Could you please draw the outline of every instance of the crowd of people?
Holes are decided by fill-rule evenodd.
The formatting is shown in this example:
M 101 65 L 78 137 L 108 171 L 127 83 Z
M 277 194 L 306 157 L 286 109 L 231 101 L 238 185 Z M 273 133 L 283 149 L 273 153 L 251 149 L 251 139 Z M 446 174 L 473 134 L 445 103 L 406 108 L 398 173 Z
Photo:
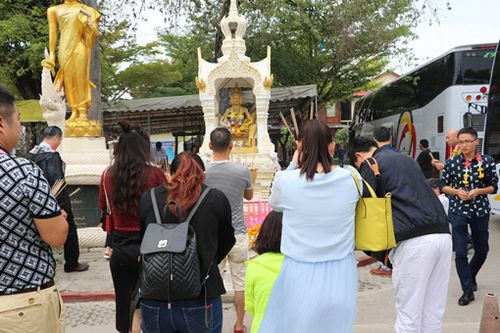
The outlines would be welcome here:
M 344 163 L 344 146 L 336 149 L 328 125 L 314 118 L 303 123 L 290 166 L 275 175 L 269 200 L 272 210 L 264 221 L 255 243 L 249 248 L 242 202 L 252 199 L 255 180 L 246 168 L 231 162 L 231 133 L 225 128 L 216 128 L 210 135 L 211 162 L 205 165 L 197 152 L 183 152 L 168 163 L 161 144 L 151 149 L 150 137 L 139 127 L 123 122 L 111 165 L 102 174 L 98 202 L 105 215 L 105 225 L 111 249 L 110 267 L 116 298 L 116 329 L 120 332 L 221 332 L 223 320 L 221 297 L 225 290 L 222 274 L 228 269 L 232 281 L 236 316 L 233 329 L 235 333 L 247 332 L 244 322 L 245 311 L 253 316 L 251 332 L 277 333 L 286 332 L 354 332 L 358 283 L 354 236 L 356 206 L 361 196 L 370 196 L 366 187 L 359 191 L 356 184 L 366 181 L 380 198 L 390 192 L 396 247 L 387 251 L 368 253 L 380 261 L 380 269 L 392 274 L 396 311 L 395 332 L 440 332 L 446 304 L 453 249 L 463 293 L 457 304 L 464 306 L 472 302 L 478 286 L 477 275 L 488 254 L 488 223 L 490 210 L 487 195 L 497 191 L 498 177 L 492 157 L 475 152 L 479 137 L 472 128 L 451 130 L 447 139 L 450 149 L 449 160 L 442 162 L 432 156 L 427 139 L 420 141 L 421 155 L 416 161 L 393 148 L 390 130 L 382 127 L 375 130 L 372 137 L 353 137 L 345 153 L 352 166 L 334 166 L 334 152 Z M 62 131 L 53 125 L 44 132 L 44 141 L 33 150 L 30 161 L 11 154 L 20 134 L 19 114 L 12 95 L 0 87 L 0 178 L 2 182 L 1 205 L 0 297 L 1 303 L 0 332 L 38 332 L 42 324 L 44 332 L 64 332 L 64 311 L 59 291 L 54 284 L 55 264 L 51 247 L 65 245 L 65 272 L 88 270 L 88 265 L 79 262 L 76 231 L 68 196 L 64 192 L 54 195 L 51 190 L 58 179 L 64 179 L 64 165 L 56 150 L 62 139 Z M 141 298 L 141 283 L 158 279 L 141 268 L 146 229 L 153 223 L 183 224 L 187 218 L 189 226 L 188 236 L 195 239 L 196 257 L 188 259 L 201 277 L 201 292 L 189 299 L 171 297 Z M 173 250 L 176 245 L 165 239 L 149 245 L 164 251 L 172 272 L 181 268 L 175 259 L 183 251 Z M 475 252 L 469 263 L 466 249 L 470 226 Z M 162 277 L 169 286 L 187 278 L 171 275 Z M 169 174 L 156 165 L 169 165 Z M 250 249 L 257 255 L 250 260 Z

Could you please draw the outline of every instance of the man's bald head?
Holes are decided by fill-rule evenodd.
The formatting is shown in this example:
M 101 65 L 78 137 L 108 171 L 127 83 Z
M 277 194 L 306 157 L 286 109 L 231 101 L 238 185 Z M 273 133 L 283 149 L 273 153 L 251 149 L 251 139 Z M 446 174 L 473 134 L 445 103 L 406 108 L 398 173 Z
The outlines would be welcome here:
M 447 130 L 446 138 L 446 142 L 449 146 L 453 147 L 453 146 L 457 145 L 458 141 L 458 135 L 459 129 L 455 128 L 454 128 Z

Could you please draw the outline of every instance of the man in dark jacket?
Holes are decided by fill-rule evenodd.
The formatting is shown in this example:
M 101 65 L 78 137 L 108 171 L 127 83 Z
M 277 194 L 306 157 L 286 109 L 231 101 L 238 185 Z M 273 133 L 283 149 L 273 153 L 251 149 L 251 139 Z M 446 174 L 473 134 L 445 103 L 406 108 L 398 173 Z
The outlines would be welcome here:
M 452 245 L 447 218 L 442 205 L 426 181 L 417 163 L 407 155 L 387 149 L 364 145 L 361 138 L 353 138 L 349 152 L 349 157 L 358 168 L 365 159 L 373 157 L 378 163 L 380 174 L 376 183 L 370 185 L 375 188 L 377 193 L 392 193 L 393 222 L 397 245 L 390 253 L 389 258 L 393 265 L 392 279 L 395 292 L 397 315 L 394 332 L 440 332 L 445 307 L 451 266 Z
M 56 126 L 49 126 L 44 132 L 44 140 L 39 145 L 34 147 L 30 152 L 30 157 L 42 170 L 51 188 L 56 181 L 65 179 L 64 171 L 65 165 L 59 154 L 56 150 L 62 141 L 62 132 L 60 128 Z M 67 239 L 64 245 L 64 257 L 65 261 L 64 268 L 65 272 L 86 271 L 90 266 L 86 263 L 79 263 L 79 247 L 77 231 L 72 210 L 69 195 L 64 188 L 56 198 L 61 208 L 67 213 L 67 220 L 69 227 Z

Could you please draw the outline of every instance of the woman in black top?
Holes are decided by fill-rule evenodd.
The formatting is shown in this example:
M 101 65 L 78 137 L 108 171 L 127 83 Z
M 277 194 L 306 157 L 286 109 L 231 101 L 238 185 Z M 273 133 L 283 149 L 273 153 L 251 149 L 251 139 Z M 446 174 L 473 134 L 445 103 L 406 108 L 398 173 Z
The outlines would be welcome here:
M 145 300 L 141 300 L 142 324 L 142 332 L 146 333 L 159 332 L 211 332 L 216 333 L 222 331 L 222 307 L 220 295 L 225 293 L 223 282 L 217 265 L 228 253 L 235 243 L 234 232 L 231 221 L 231 210 L 229 202 L 223 193 L 215 189 L 211 189 L 194 215 L 190 223 L 195 232 L 197 240 L 197 249 L 201 272 L 204 277 L 208 271 L 206 286 L 197 299 L 173 302 L 169 310 L 167 302 Z M 202 191 L 206 187 L 203 183 L 205 179 L 204 172 L 196 161 L 187 153 L 181 153 L 173 161 L 171 165 L 172 179 L 167 185 L 161 185 L 155 188 L 156 198 L 160 212 L 164 211 L 165 205 L 172 200 L 182 207 L 183 215 L 187 216 L 190 210 L 196 203 Z M 151 199 L 151 195 L 149 191 L 142 195 L 140 207 L 141 231 L 143 235 L 148 223 L 156 223 Z M 177 220 L 176 213 L 173 206 L 166 210 L 166 220 Z

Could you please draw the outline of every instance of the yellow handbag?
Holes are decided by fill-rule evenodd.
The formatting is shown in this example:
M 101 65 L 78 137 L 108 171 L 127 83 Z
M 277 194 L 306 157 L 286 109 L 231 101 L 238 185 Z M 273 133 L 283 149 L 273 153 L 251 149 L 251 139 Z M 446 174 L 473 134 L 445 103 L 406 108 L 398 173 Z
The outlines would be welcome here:
M 387 193 L 383 198 L 378 198 L 372 187 L 364 180 L 363 181 L 371 194 L 371 198 L 363 198 L 360 185 L 357 176 L 353 173 L 352 175 L 356 184 L 360 198 L 356 206 L 355 229 L 355 250 L 372 251 L 374 252 L 379 251 L 388 250 L 396 246 L 392 216 L 391 193 Z

